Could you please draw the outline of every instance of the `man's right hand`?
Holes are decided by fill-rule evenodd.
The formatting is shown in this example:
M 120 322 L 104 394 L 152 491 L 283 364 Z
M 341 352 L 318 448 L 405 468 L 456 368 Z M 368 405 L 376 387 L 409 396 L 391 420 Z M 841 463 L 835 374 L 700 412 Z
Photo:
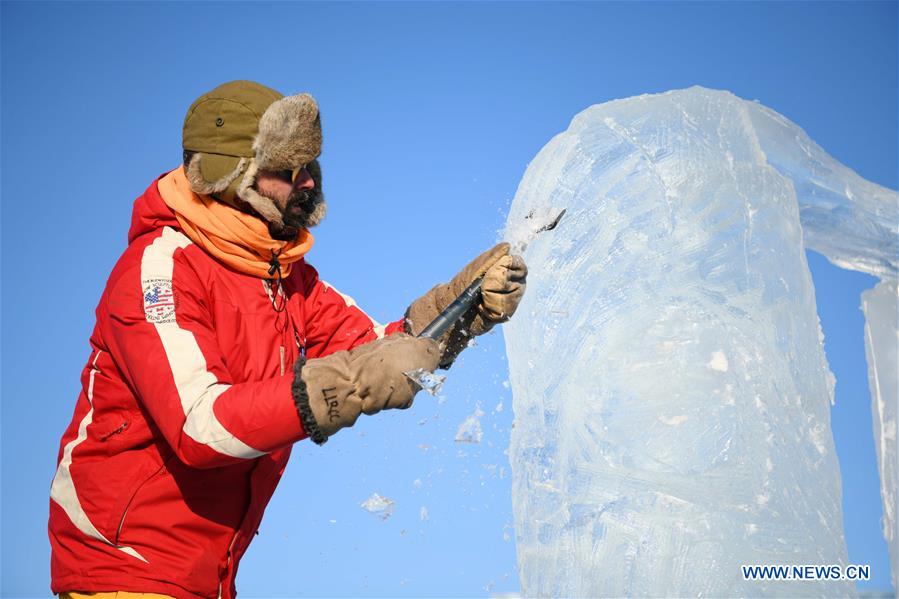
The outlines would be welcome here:
M 483 277 L 479 300 L 464 316 L 439 339 L 443 351 L 440 364 L 440 368 L 448 368 L 474 337 L 484 334 L 497 324 L 508 321 L 515 312 L 525 292 L 527 268 L 523 258 L 517 255 L 510 255 L 510 243 L 502 242 L 481 254 L 467 265 L 448 283 L 438 285 L 412 303 L 406 311 L 406 331 L 418 335 L 474 281 L 479 277 Z
M 295 365 L 293 393 L 304 428 L 311 439 L 318 444 L 324 443 L 328 437 L 342 428 L 354 425 L 361 412 L 369 415 L 391 408 L 405 409 L 411 406 L 414 396 L 421 388 L 406 376 L 405 372 L 421 369 L 432 372 L 436 369 L 440 358 L 440 348 L 436 341 L 399 333 L 365 344 L 348 351 L 340 351 L 325 357 L 305 361 L 299 359 Z

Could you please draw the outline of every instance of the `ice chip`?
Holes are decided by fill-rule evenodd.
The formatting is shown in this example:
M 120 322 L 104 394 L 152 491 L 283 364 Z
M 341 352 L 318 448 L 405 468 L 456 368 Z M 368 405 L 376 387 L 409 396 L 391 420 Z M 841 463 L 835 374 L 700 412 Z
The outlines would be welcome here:
M 377 492 L 373 492 L 369 498 L 360 504 L 363 509 L 377 516 L 382 520 L 387 520 L 393 513 L 395 505 L 394 501 L 388 498 L 380 496 Z
M 684 415 L 680 415 L 669 417 L 663 415 L 659 415 L 659 421 L 669 426 L 676 427 L 681 425 L 688 420 L 688 416 Z
M 510 254 L 514 255 L 523 253 L 531 242 L 540 234 L 544 232 L 558 220 L 559 214 L 566 209 L 554 206 L 540 206 L 532 209 L 522 220 L 509 224 L 504 232 L 505 238 L 510 244 Z
M 416 383 L 424 390 L 432 396 L 437 396 L 441 389 L 446 379 L 446 375 L 438 375 L 421 368 L 403 373 L 410 379 Z
M 707 364 L 710 369 L 722 372 L 728 372 L 728 361 L 725 353 L 719 350 L 712 353 L 711 358 Z
M 460 425 L 455 436 L 455 442 L 460 443 L 467 443 L 476 444 L 481 442 L 483 435 L 480 419 L 484 414 L 478 405 L 473 413 L 466 418 Z

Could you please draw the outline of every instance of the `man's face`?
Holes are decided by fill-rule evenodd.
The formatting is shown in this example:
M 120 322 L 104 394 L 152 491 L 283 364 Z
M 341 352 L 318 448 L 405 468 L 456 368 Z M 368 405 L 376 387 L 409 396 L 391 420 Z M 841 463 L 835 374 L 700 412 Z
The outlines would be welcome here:
M 259 170 L 256 176 L 255 186 L 259 194 L 272 199 L 281 212 L 284 224 L 283 228 L 270 222 L 269 227 L 272 238 L 283 240 L 292 240 L 296 238 L 301 228 L 309 225 L 309 218 L 314 211 L 321 199 L 320 191 L 315 189 L 315 181 L 304 166 L 297 175 L 295 180 L 291 181 L 293 175 L 292 171 L 275 171 Z

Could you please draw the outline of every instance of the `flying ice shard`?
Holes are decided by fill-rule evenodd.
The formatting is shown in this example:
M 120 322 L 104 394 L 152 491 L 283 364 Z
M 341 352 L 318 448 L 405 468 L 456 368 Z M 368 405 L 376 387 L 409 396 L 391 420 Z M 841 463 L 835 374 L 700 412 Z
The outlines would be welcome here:
M 476 406 L 475 412 L 468 416 L 460 425 L 458 429 L 454 440 L 458 443 L 471 443 L 475 444 L 480 443 L 483 437 L 483 432 L 480 420 L 484 413 L 480 408 L 480 406 Z
M 391 499 L 379 495 L 375 491 L 368 499 L 359 505 L 367 511 L 378 516 L 382 520 L 387 520 L 393 514 L 395 507 L 395 502 Z
M 834 263 L 895 281 L 897 270 L 897 193 L 864 180 L 829 156 L 794 124 L 772 110 L 729 93 L 697 88 L 614 101 L 587 109 L 544 147 L 527 169 L 509 213 L 505 239 L 525 249 L 530 283 L 517 317 L 505 326 L 515 413 L 510 452 L 519 567 L 524 596 L 669 596 L 852 595 L 854 583 L 835 581 L 772 582 L 744 580 L 741 564 L 848 564 L 842 526 L 840 475 L 829 424 L 834 380 L 826 362 L 805 246 L 823 253 Z M 885 464 L 895 466 L 895 392 L 880 442 Z M 566 207 L 566 217 L 555 231 L 533 236 L 534 222 L 548 217 Z M 896 379 L 894 363 L 877 365 L 878 377 Z M 895 313 L 895 292 L 885 300 Z M 871 354 L 882 352 L 876 339 Z

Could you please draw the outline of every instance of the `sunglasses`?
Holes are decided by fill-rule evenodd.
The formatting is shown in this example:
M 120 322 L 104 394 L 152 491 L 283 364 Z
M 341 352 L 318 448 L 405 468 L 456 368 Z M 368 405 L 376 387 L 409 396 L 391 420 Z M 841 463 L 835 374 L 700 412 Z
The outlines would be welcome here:
M 291 170 L 274 171 L 274 174 L 279 178 L 293 184 L 300 175 L 300 173 L 307 168 L 306 164 Z

